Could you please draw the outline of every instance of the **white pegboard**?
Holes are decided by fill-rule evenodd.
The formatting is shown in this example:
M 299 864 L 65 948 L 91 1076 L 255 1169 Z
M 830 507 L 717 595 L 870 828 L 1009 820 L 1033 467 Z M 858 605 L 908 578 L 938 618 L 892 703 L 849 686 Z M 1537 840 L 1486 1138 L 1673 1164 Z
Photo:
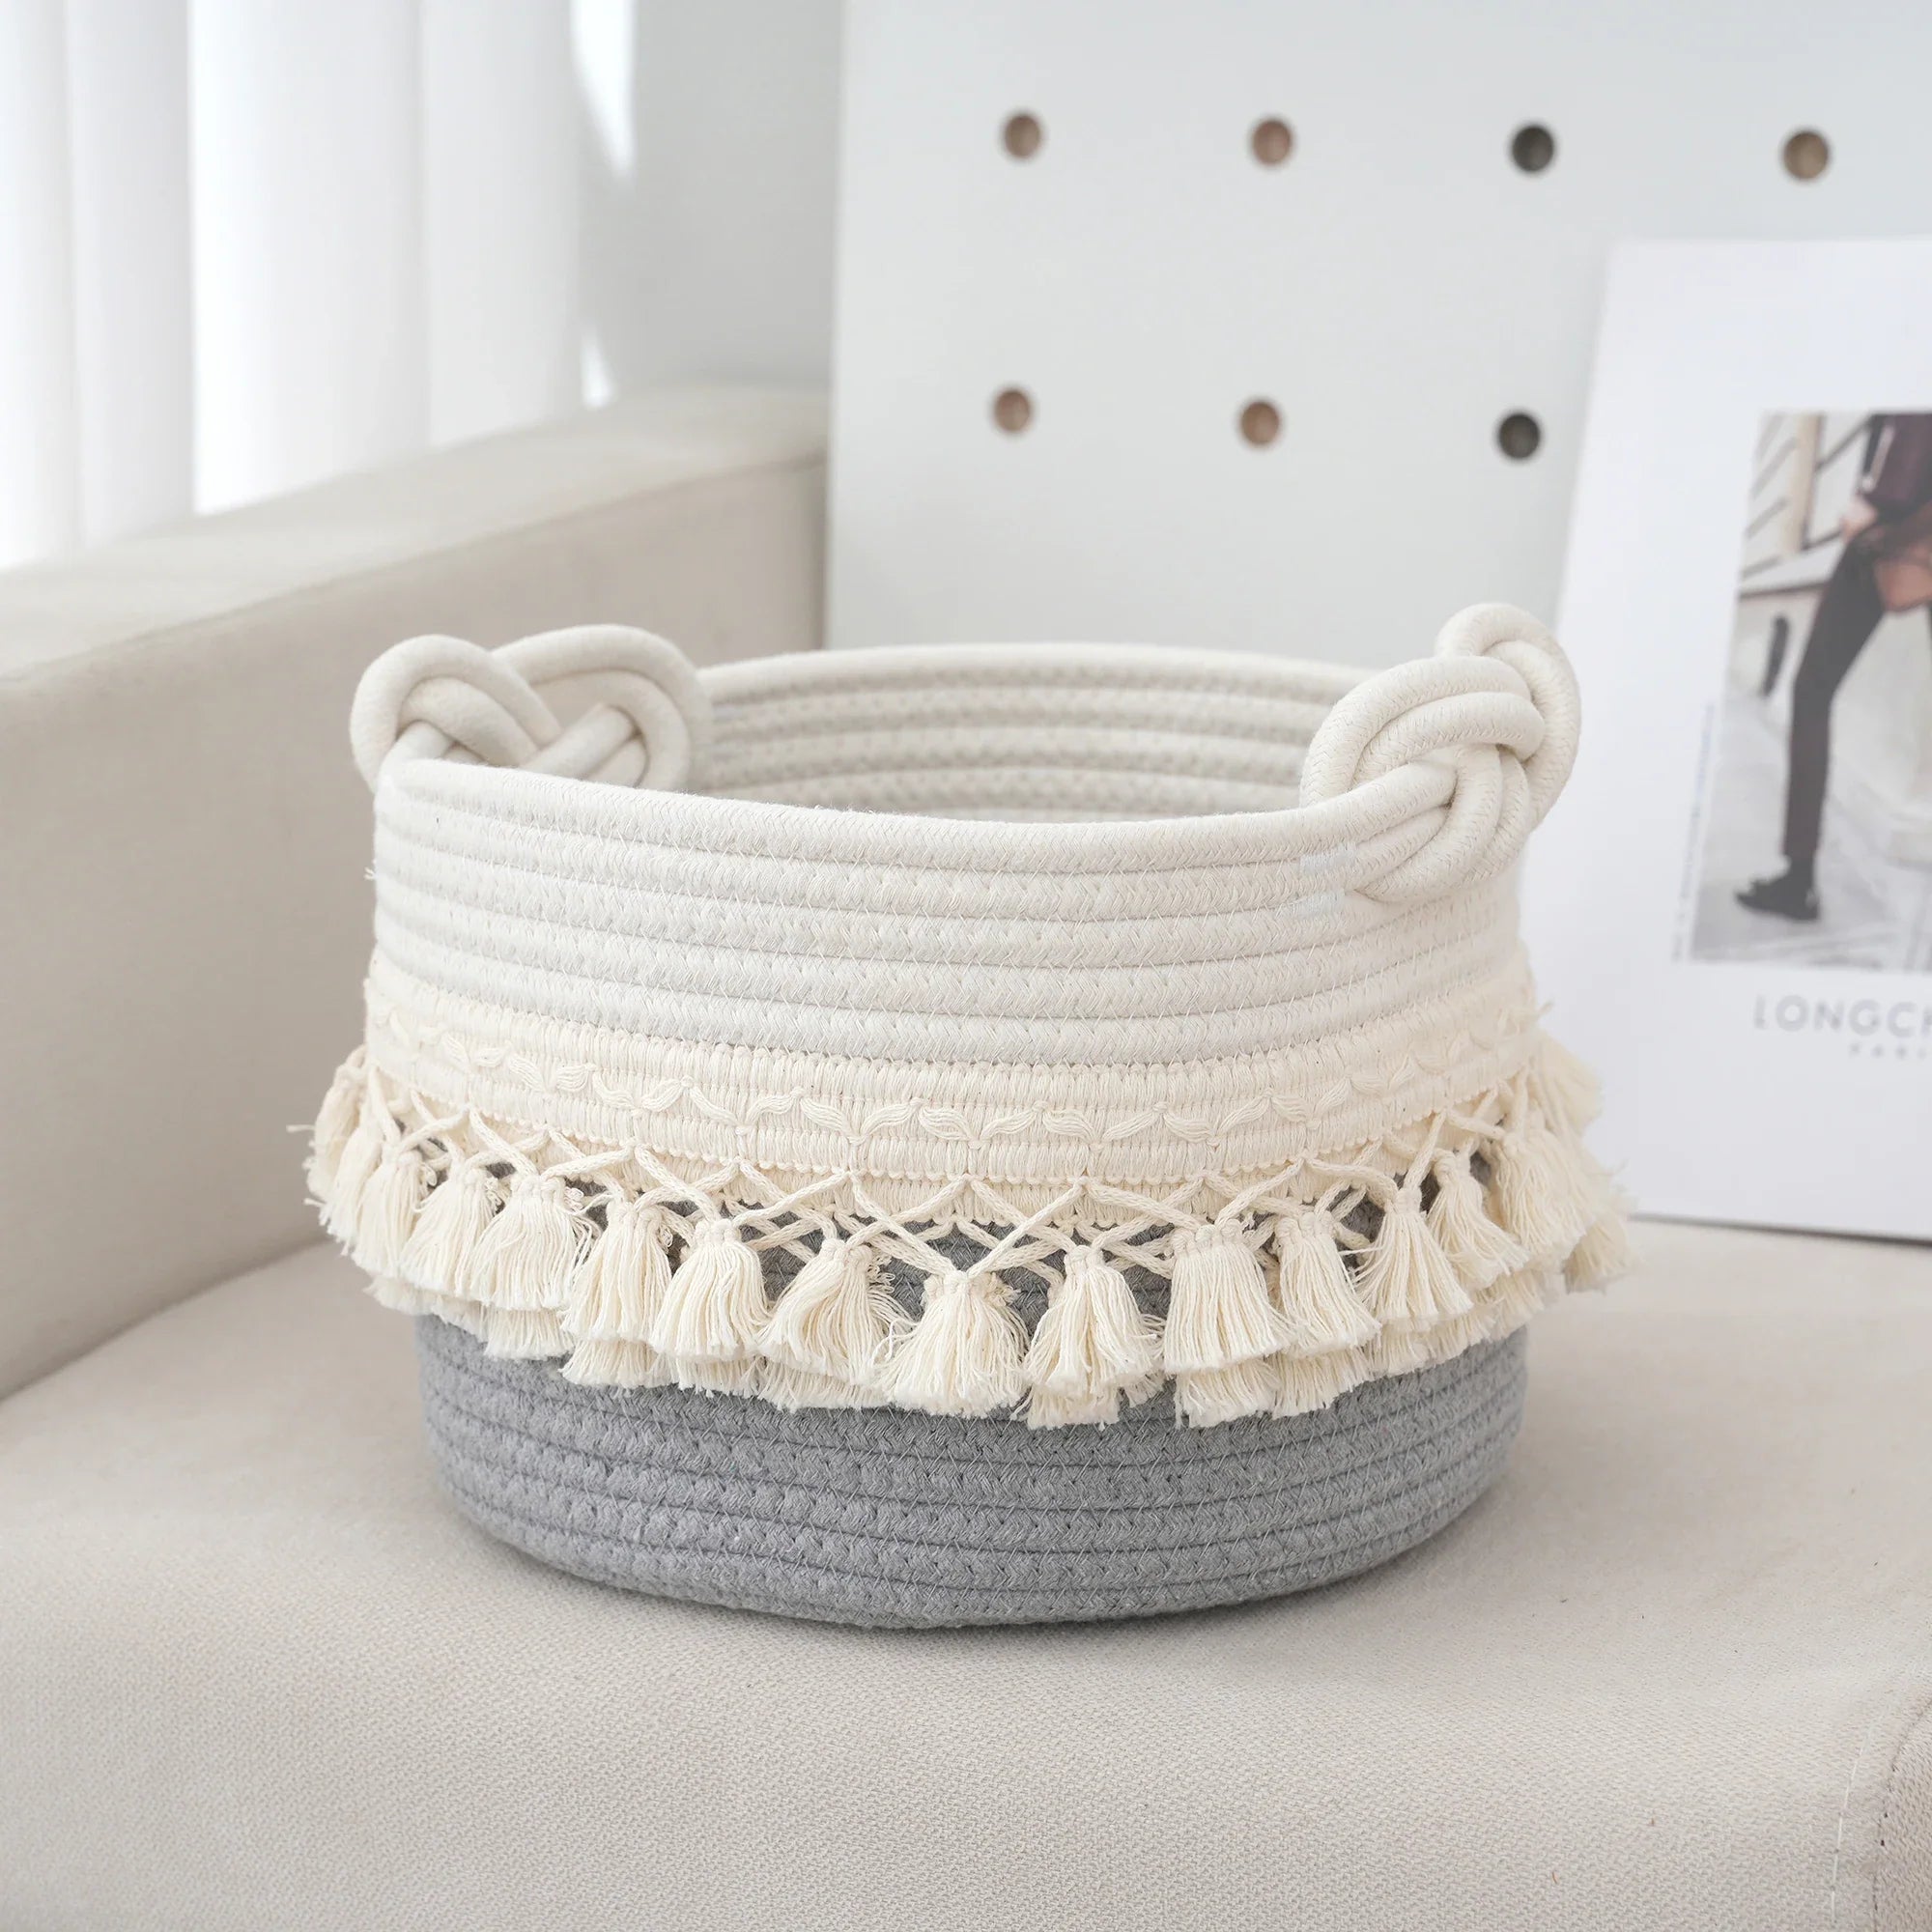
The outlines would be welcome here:
M 830 626 L 833 642 L 1102 637 L 1193 642 L 1382 664 L 1426 648 L 1442 616 L 1491 596 L 1552 612 L 1605 250 L 1622 236 L 1804 237 L 1932 230 L 1932 127 L 1922 98 L 1932 62 L 1932 8 L 1878 0 L 1854 16 L 1805 0 L 1704 4 L 1284 0 L 850 0 L 846 31 Z M 1802 183 L 1781 165 L 1786 137 L 1807 128 L 1830 141 L 1830 167 Z M 1495 425 L 1514 410 L 1539 418 L 1542 448 L 1525 463 L 1498 451 Z M 1554 163 L 1534 175 L 1512 164 L 1510 137 L 1526 123 L 1554 133 Z M 1280 406 L 1283 434 L 1264 450 L 1240 440 L 1237 413 L 1255 396 Z M 1251 156 L 1249 129 L 1269 115 L 1292 125 L 1293 156 L 1271 169 Z M 993 426 L 991 399 L 1011 384 L 1035 399 L 1032 427 L 1013 437 Z M 1007 155 L 1002 125 L 1022 109 L 1039 117 L 1046 139 L 1030 161 Z

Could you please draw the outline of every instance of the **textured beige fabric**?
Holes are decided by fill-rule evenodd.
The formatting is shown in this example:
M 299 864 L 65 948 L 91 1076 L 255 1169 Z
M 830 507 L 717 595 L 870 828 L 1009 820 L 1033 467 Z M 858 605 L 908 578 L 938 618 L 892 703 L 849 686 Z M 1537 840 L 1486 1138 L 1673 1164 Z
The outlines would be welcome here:
M 441 628 L 493 643 L 540 624 L 609 618 L 674 632 L 699 661 L 812 646 L 819 636 L 823 407 L 810 396 L 697 389 L 662 392 L 539 432 L 496 439 L 77 558 L 0 576 L 0 1392 L 27 1379 L 156 1306 L 298 1244 L 308 1232 L 287 1125 L 306 1119 L 355 1026 L 367 943 L 368 799 L 349 760 L 345 723 L 355 680 L 373 656 L 404 635 Z M 113 1185 L 97 1180 L 96 1150 L 112 1150 Z
M 184 1302 L 0 1407 L 0 1924 L 48 1932 L 97 1928 L 705 1927 L 734 1932 L 1035 1927 L 1565 1928 L 1922 1928 L 1932 1874 L 1932 1257 L 1924 1249 L 1650 1226 L 1640 1280 L 1554 1310 L 1533 1337 L 1530 1423 L 1498 1489 L 1435 1543 L 1367 1578 L 1274 1605 L 1104 1629 L 883 1636 L 639 1600 L 548 1573 L 469 1529 L 433 1491 L 417 1435 L 408 1328 L 356 1296 L 348 1264 L 317 1251 Z

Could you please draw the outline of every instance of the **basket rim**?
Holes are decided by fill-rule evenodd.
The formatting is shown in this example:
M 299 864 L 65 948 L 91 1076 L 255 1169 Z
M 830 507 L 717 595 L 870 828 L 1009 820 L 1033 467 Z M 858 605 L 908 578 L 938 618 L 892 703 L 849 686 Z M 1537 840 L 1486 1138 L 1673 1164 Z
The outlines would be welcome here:
M 356 760 L 379 794 L 393 782 L 536 829 L 756 858 L 795 858 L 912 869 L 1085 874 L 1156 866 L 1182 870 L 1339 858 L 1337 886 L 1387 900 L 1422 900 L 1507 868 L 1561 787 L 1576 752 L 1576 681 L 1554 639 L 1525 612 L 1492 604 L 1469 608 L 1445 624 L 1434 654 L 1377 671 L 1251 654 L 1125 643 L 932 644 L 781 655 L 699 672 L 666 639 L 610 624 L 541 634 L 487 652 L 454 638 L 423 637 L 394 647 L 365 672 L 351 714 Z M 943 694 L 951 687 L 1089 691 L 1097 700 L 1083 729 L 1192 743 L 1198 779 L 1213 782 L 1216 745 L 1238 747 L 1244 736 L 1193 714 L 1171 723 L 1158 712 L 1162 695 L 1280 707 L 1277 727 L 1300 753 L 1296 802 L 1142 817 L 1080 816 L 1080 775 L 1106 769 L 1072 754 L 1043 802 L 1074 815 L 980 816 L 971 804 L 949 798 L 910 811 L 888 788 L 881 810 L 857 802 L 733 797 L 694 789 L 717 764 L 715 700 L 738 707 L 731 738 L 825 732 L 785 710 L 832 697 L 855 715 L 824 735 L 847 753 L 867 738 L 867 698 L 895 690 Z M 959 738 L 983 772 L 987 803 L 1054 770 L 1051 756 L 1013 757 L 1032 723 L 966 720 Z M 921 769 L 852 764 L 853 782 Z
M 987 671 L 1027 673 L 1027 682 L 1047 686 L 1093 671 L 1140 672 L 1143 685 L 1189 690 L 1213 689 L 1212 679 L 1226 679 L 1226 688 L 1272 687 L 1281 694 L 1330 702 L 1374 673 L 1375 668 L 1278 655 L 1262 650 L 1232 650 L 1138 640 L 1043 639 L 1037 641 L 983 640 L 823 648 L 734 659 L 698 668 L 696 677 L 712 697 L 743 702 L 796 688 L 930 686 L 936 671 L 972 679 Z
M 1367 841 L 1382 835 L 1447 802 L 1455 781 L 1448 767 L 1410 765 L 1370 781 L 1340 799 L 1263 810 L 1098 820 L 972 819 L 863 808 L 723 797 L 706 791 L 654 791 L 513 768 L 423 759 L 385 772 L 383 779 L 503 823 L 738 856 L 810 859 L 926 874 L 1062 871 L 1083 875 L 1145 868 L 1183 872 L 1329 858 Z M 542 799 L 541 812 L 522 808 Z
M 1100 873 L 1141 866 L 1180 870 L 1319 858 L 1358 839 L 1363 817 L 1395 825 L 1446 801 L 1454 781 L 1445 768 L 1408 767 L 1369 781 L 1341 799 L 1253 810 L 1082 820 L 958 817 L 913 811 L 727 797 L 706 789 L 704 759 L 684 790 L 648 789 L 507 766 L 418 757 L 388 766 L 384 783 L 402 779 L 501 822 L 528 821 L 582 835 L 760 856 L 797 857 L 923 872 L 1039 870 L 1050 856 L 1052 869 Z M 1325 708 L 1375 674 L 1368 668 L 1246 653 L 1127 641 L 917 644 L 785 653 L 699 668 L 696 680 L 711 703 L 753 706 L 792 696 L 864 695 L 867 691 L 1020 681 L 1046 691 L 1095 680 L 1095 673 L 1138 673 L 1139 688 L 1297 698 Z

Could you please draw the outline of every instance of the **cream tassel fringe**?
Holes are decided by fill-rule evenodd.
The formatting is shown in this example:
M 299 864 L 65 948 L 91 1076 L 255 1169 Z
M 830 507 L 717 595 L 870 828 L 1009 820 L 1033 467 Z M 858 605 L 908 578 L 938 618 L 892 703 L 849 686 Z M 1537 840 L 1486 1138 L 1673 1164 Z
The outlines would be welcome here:
M 741 1398 L 750 1398 L 759 1394 L 769 1365 L 752 1358 L 735 1361 L 689 1360 L 672 1361 L 667 1358 L 664 1362 L 666 1372 L 678 1388 L 713 1395 L 728 1395 Z
M 366 1084 L 366 1050 L 358 1047 L 337 1070 L 320 1110 L 314 1126 L 307 1174 L 309 1188 L 318 1199 L 327 1201 L 332 1196 L 337 1170 L 344 1150 L 358 1122 Z
M 1429 1329 L 1390 1323 L 1365 1351 L 1380 1376 L 1408 1373 L 1434 1363 L 1441 1351 L 1452 1349 L 1454 1335 L 1462 1323 L 1475 1323 L 1477 1318 L 1472 1314 Z M 1479 1331 L 1472 1325 L 1470 1335 L 1473 1340 Z
M 1309 1356 L 1284 1355 L 1276 1359 L 1272 1412 L 1276 1416 L 1299 1415 L 1322 1409 L 1371 1376 L 1373 1368 L 1369 1357 L 1360 1347 Z
M 452 1153 L 450 1168 L 426 1200 L 403 1252 L 401 1272 L 407 1281 L 431 1292 L 469 1293 L 475 1251 L 498 1211 L 500 1200 L 496 1183 L 480 1159 L 459 1159 Z
M 1427 1221 L 1465 1291 L 1480 1292 L 1500 1276 L 1523 1266 L 1529 1258 L 1520 1245 L 1489 1213 L 1482 1185 L 1471 1172 L 1466 1154 L 1438 1154 L 1434 1169 L 1437 1191 L 1427 1211 Z
M 746 1399 L 761 1393 L 764 1378 L 770 1365 L 752 1358 L 737 1361 L 691 1360 L 672 1361 L 666 1357 L 663 1364 L 667 1374 L 678 1388 L 713 1395 L 726 1395 Z
M 331 1178 L 324 1219 L 325 1228 L 346 1249 L 354 1249 L 362 1192 L 382 1160 L 384 1150 L 383 1117 L 372 1095 L 352 1132 L 344 1142 Z
M 520 1172 L 513 1178 L 503 1208 L 475 1242 L 469 1271 L 469 1293 L 492 1311 L 557 1311 L 588 1235 L 575 1192 L 560 1176 Z
M 1279 1303 L 1290 1332 L 1290 1350 L 1317 1356 L 1364 1345 L 1376 1336 L 1379 1324 L 1358 1296 L 1335 1236 L 1333 1220 L 1324 1210 L 1307 1208 L 1282 1219 L 1277 1228 Z
M 1597 1290 L 1628 1273 L 1635 1263 L 1623 1203 L 1613 1197 L 1610 1207 L 1591 1224 L 1566 1261 L 1564 1268 L 1565 1283 L 1573 1290 Z
M 786 1364 L 767 1362 L 759 1376 L 756 1392 L 765 1400 L 791 1412 L 810 1408 L 850 1408 L 885 1406 L 890 1399 L 877 1383 L 862 1384 Z
M 1236 1226 L 1215 1226 L 1177 1232 L 1168 1313 L 1163 1333 L 1162 1362 L 1169 1374 L 1222 1371 L 1276 1352 L 1289 1343 L 1286 1326 L 1270 1299 L 1261 1264 Z
M 1489 1158 L 1493 1172 L 1492 1192 L 1499 1219 L 1535 1262 L 1559 1262 L 1570 1252 L 1596 1215 L 1590 1177 L 1577 1150 L 1538 1120 L 1520 1123 L 1490 1146 Z
M 396 1137 L 362 1186 L 357 1204 L 352 1257 L 357 1265 L 373 1275 L 394 1275 L 400 1271 L 405 1249 L 429 1189 L 429 1173 L 420 1151 Z
M 367 1293 L 381 1307 L 414 1318 L 432 1315 L 451 1320 L 451 1298 L 420 1290 L 393 1276 L 374 1274 L 367 1285 Z
M 487 1306 L 481 1310 L 482 1336 L 488 1355 L 513 1359 L 550 1359 L 565 1355 L 570 1348 L 554 1311 L 547 1309 L 507 1309 Z
M 567 1335 L 569 1356 L 559 1370 L 564 1378 L 583 1386 L 636 1389 L 666 1386 L 675 1378 L 650 1344 L 628 1338 L 585 1339 Z
M 693 1374 L 701 1365 L 744 1365 L 752 1360 L 768 1314 L 761 1261 L 729 1221 L 701 1221 L 691 1238 L 686 1255 L 669 1279 L 650 1327 L 649 1341 L 677 1367 L 681 1385 L 742 1393 L 747 1377 Z
M 1120 1420 L 1122 1400 L 1131 1408 L 1157 1392 L 1165 1378 L 1157 1375 L 1150 1379 L 1092 1396 L 1067 1397 L 1038 1387 L 1029 1391 L 1022 1408 L 1028 1428 L 1037 1430 L 1086 1426 L 1104 1427 Z
M 1118 1418 L 1122 1396 L 1159 1379 L 1159 1339 L 1157 1327 L 1141 1309 L 1122 1272 L 1092 1249 L 1076 1248 L 1065 1254 L 1062 1278 L 1049 1286 L 1047 1307 L 1037 1323 L 1024 1361 L 1030 1389 L 1025 1419 L 1032 1428 L 1065 1427 L 1072 1421 L 1106 1423 Z
M 458 1297 L 446 1297 L 441 1307 L 437 1310 L 443 1320 L 463 1329 L 481 1343 L 487 1339 L 486 1312 L 477 1304 Z M 411 1293 L 424 1293 L 407 1284 L 403 1284 Z M 440 1298 L 428 1293 L 424 1297 L 434 1303 Z
M 924 1284 L 923 1310 L 891 1364 L 889 1390 L 900 1406 L 935 1414 L 977 1416 L 1013 1408 L 1025 1392 L 1023 1354 L 1027 1341 L 1024 1325 L 1010 1304 L 1010 1289 L 996 1272 L 968 1273 L 952 1270 L 929 1277 Z
M 1537 1067 L 1538 1084 L 1555 1118 L 1577 1134 L 1581 1132 L 1601 1112 L 1601 1088 L 1596 1075 L 1577 1055 L 1546 1034 L 1541 1039 Z
M 674 1271 L 666 1252 L 685 1216 L 611 1193 L 599 1229 L 564 1174 L 522 1170 L 503 1182 L 490 1169 L 509 1149 L 477 1121 L 456 1128 L 428 1120 L 414 1096 L 391 1094 L 359 1050 L 337 1074 L 318 1118 L 308 1170 L 329 1230 L 376 1280 L 379 1300 L 465 1325 L 496 1354 L 567 1359 L 566 1377 L 591 1385 L 689 1387 L 762 1395 L 782 1407 L 863 1406 L 889 1401 L 944 1414 L 980 1415 L 1017 1406 L 1032 1428 L 1104 1424 L 1173 1378 L 1180 1419 L 1201 1427 L 1268 1410 L 1287 1416 L 1324 1406 L 1365 1376 L 1413 1369 L 1517 1327 L 1561 1289 L 1599 1286 L 1630 1265 L 1624 1202 L 1574 1131 L 1595 1107 L 1594 1081 L 1552 1041 L 1509 1093 L 1502 1122 L 1482 1129 L 1483 1180 L 1467 1148 L 1439 1148 L 1398 1184 L 1374 1239 L 1351 1264 L 1327 1209 L 1295 1202 L 1253 1237 L 1272 1246 L 1265 1269 L 1237 1218 L 1175 1234 L 1165 1326 L 1142 1312 L 1122 1270 L 1094 1249 L 1072 1250 L 1031 1339 L 995 1266 L 930 1278 L 917 1323 L 883 1284 L 869 1231 L 826 1237 L 775 1301 L 766 1298 L 763 1263 L 735 1221 L 699 1220 Z M 1425 1164 L 1435 1185 L 1423 1209 Z
M 1383 1325 L 1425 1329 L 1468 1313 L 1473 1305 L 1441 1243 L 1430 1229 L 1421 1208 L 1419 1184 L 1405 1183 L 1384 1208 L 1382 1221 L 1360 1272 L 1359 1283 L 1365 1304 Z
M 1448 1360 L 1469 1347 L 1512 1333 L 1547 1305 L 1560 1289 L 1560 1278 L 1552 1271 L 1530 1266 L 1498 1278 L 1482 1295 L 1470 1315 L 1420 1338 L 1426 1348 L 1412 1363 L 1383 1363 L 1386 1372 L 1399 1372 L 1403 1366 L 1417 1367 Z
M 759 1352 L 772 1362 L 804 1375 L 849 1386 L 874 1386 L 894 1340 L 906 1323 L 904 1310 L 879 1279 L 874 1255 L 864 1245 L 828 1234 L 817 1250 L 777 1298 L 758 1342 Z M 787 1406 L 831 1406 L 802 1401 Z
M 561 1373 L 572 1381 L 628 1387 L 659 1386 L 672 1378 L 647 1338 L 671 1278 L 667 1253 L 670 1232 L 663 1208 L 635 1199 L 616 1198 L 608 1203 L 603 1234 L 589 1245 L 575 1273 L 562 1323 L 576 1346 Z
M 1175 1408 L 1179 1420 L 1193 1428 L 1206 1428 L 1271 1410 L 1280 1386 L 1276 1358 L 1255 1357 L 1222 1369 L 1179 1372 L 1175 1378 Z
M 1558 1295 L 1562 1278 L 1552 1269 L 1532 1265 L 1498 1279 L 1487 1295 L 1479 1311 L 1485 1338 L 1493 1338 L 1516 1331 Z

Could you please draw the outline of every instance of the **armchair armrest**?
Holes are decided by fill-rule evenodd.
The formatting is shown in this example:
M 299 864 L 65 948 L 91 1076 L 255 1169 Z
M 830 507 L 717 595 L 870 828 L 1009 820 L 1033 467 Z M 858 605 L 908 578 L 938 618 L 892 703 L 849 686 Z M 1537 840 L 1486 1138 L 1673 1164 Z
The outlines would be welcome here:
M 820 639 L 824 438 L 822 403 L 806 393 L 679 387 L 549 428 L 482 441 L 73 558 L 0 575 L 0 1394 L 22 1384 L 167 1302 L 295 1246 L 312 1233 L 291 1124 L 306 1120 L 355 1030 L 368 936 L 368 798 L 350 762 L 345 729 L 350 696 L 363 665 L 397 638 L 437 629 L 487 642 L 579 620 L 629 621 L 672 637 L 699 662 L 814 646 Z

